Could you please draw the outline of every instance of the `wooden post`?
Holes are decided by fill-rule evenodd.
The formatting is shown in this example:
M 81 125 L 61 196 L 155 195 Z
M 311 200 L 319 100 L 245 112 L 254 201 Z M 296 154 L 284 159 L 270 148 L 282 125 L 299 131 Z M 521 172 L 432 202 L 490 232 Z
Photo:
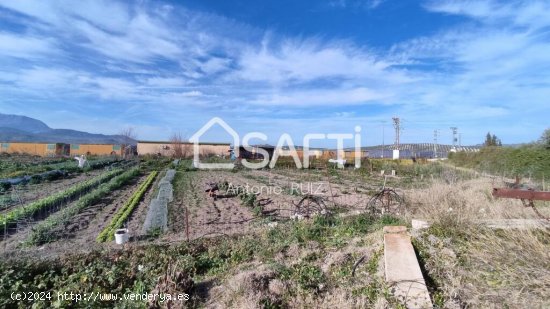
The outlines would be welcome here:
M 327 167 L 326 172 L 327 180 L 329 185 L 330 195 L 331 195 L 331 199 L 333 206 L 333 208 L 336 208 L 336 205 L 334 200 L 334 196 L 332 191 L 332 187 L 330 179 L 330 175 L 329 174 L 328 169 Z
M 185 207 L 185 229 L 187 242 L 189 242 L 189 214 L 188 209 L 189 208 Z

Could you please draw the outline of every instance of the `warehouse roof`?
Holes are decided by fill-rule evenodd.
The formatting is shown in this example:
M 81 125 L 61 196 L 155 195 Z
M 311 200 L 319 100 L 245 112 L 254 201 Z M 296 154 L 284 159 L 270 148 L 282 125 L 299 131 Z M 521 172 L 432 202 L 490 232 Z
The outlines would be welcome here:
M 139 143 L 146 144 L 174 144 L 174 142 L 172 141 L 138 141 L 138 145 Z M 231 144 L 229 143 L 210 142 L 202 142 L 198 144 L 201 145 L 219 145 L 228 146 Z M 180 143 L 184 144 L 193 144 L 192 142 L 188 142 L 185 141 Z

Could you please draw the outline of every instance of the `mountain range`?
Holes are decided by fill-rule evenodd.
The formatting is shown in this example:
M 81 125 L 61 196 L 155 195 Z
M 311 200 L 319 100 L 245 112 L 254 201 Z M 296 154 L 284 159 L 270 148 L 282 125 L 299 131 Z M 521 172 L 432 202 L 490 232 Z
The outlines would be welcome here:
M 0 113 L 0 142 L 36 142 L 59 143 L 70 143 L 77 144 L 81 143 L 100 144 L 136 144 L 135 140 L 127 138 L 121 135 L 111 135 L 97 134 L 68 129 L 53 129 L 43 122 L 39 120 L 25 116 L 4 114 Z

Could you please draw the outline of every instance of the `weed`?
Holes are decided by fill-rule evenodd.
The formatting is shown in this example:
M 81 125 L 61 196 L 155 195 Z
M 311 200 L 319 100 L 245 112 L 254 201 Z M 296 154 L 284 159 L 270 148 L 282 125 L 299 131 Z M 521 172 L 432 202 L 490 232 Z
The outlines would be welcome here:
M 296 280 L 300 287 L 304 289 L 309 290 L 319 291 L 322 289 L 325 282 L 325 277 L 323 273 L 319 267 L 306 262 L 302 262 L 292 267 L 293 274 L 291 279 Z

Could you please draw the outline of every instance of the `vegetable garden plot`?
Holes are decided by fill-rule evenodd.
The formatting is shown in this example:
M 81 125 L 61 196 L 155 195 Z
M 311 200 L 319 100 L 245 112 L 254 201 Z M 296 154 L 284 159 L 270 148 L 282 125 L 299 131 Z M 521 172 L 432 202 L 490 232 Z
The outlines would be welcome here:
M 28 243 L 36 245 L 56 240 L 57 238 L 56 228 L 69 222 L 71 218 L 81 212 L 86 208 L 94 204 L 103 197 L 108 195 L 112 191 L 121 187 L 139 175 L 139 168 L 133 168 L 112 179 L 108 182 L 101 185 L 97 188 L 82 197 L 74 204 L 49 217 L 34 227 L 32 233 L 28 239 Z
M 0 233 L 6 235 L 9 229 L 17 226 L 17 222 L 22 219 L 28 218 L 32 218 L 38 214 L 48 216 L 50 211 L 60 207 L 77 198 L 85 194 L 102 183 L 109 180 L 114 177 L 123 173 L 124 169 L 116 169 L 102 174 L 99 176 L 73 186 L 66 190 L 59 192 L 48 197 L 34 202 L 24 206 L 16 208 L 0 215 Z
M 189 239 L 221 235 L 242 234 L 246 233 L 254 226 L 259 226 L 263 220 L 269 220 L 268 217 L 276 217 L 281 214 L 275 209 L 288 207 L 287 217 L 291 216 L 291 209 L 292 201 L 299 201 L 299 197 L 284 193 L 279 195 L 264 192 L 258 196 L 254 194 L 232 194 L 224 189 L 222 183 L 230 183 L 242 193 L 242 188 L 248 184 L 252 187 L 258 187 L 264 185 L 248 175 L 223 171 L 190 171 L 186 172 L 179 172 L 174 184 L 174 202 L 170 203 L 169 214 L 169 226 L 170 232 L 168 236 L 170 240 L 181 239 L 186 239 L 189 231 Z M 210 188 L 212 184 L 218 184 L 219 191 L 212 195 L 204 189 Z M 190 226 L 185 226 L 187 221 Z
M 55 170 L 71 173 L 77 173 L 105 167 L 112 165 L 123 164 L 125 161 L 115 158 L 101 158 L 87 161 L 86 165 L 84 169 L 78 167 L 78 165 L 76 161 L 72 159 L 68 160 L 66 159 L 52 163 L 24 164 L 7 161 L 0 161 L 0 183 L 9 182 L 13 183 L 19 179 L 26 183 L 30 181 L 32 176 Z
M 25 175 L 9 179 L 0 179 L 0 213 L 11 207 L 32 202 L 35 200 L 45 197 L 53 192 L 61 191 L 69 186 L 89 178 L 89 174 L 96 176 L 101 168 L 112 169 L 124 167 L 135 162 L 108 158 L 93 161 L 83 169 L 77 167 L 76 162 L 61 163 L 68 166 L 68 168 L 64 168 L 58 165 L 54 171 L 47 168 L 47 171 L 34 174 L 29 171 L 22 171 Z
M 36 184 L 30 184 L 11 186 L 4 194 L 0 194 L 0 214 L 7 212 L 12 208 L 30 203 L 40 199 L 45 198 L 54 193 L 64 191 L 77 184 L 100 175 L 104 171 L 97 170 L 96 170 L 85 173 L 81 173 L 74 175 L 70 175 L 65 178 L 56 180 L 43 182 Z

